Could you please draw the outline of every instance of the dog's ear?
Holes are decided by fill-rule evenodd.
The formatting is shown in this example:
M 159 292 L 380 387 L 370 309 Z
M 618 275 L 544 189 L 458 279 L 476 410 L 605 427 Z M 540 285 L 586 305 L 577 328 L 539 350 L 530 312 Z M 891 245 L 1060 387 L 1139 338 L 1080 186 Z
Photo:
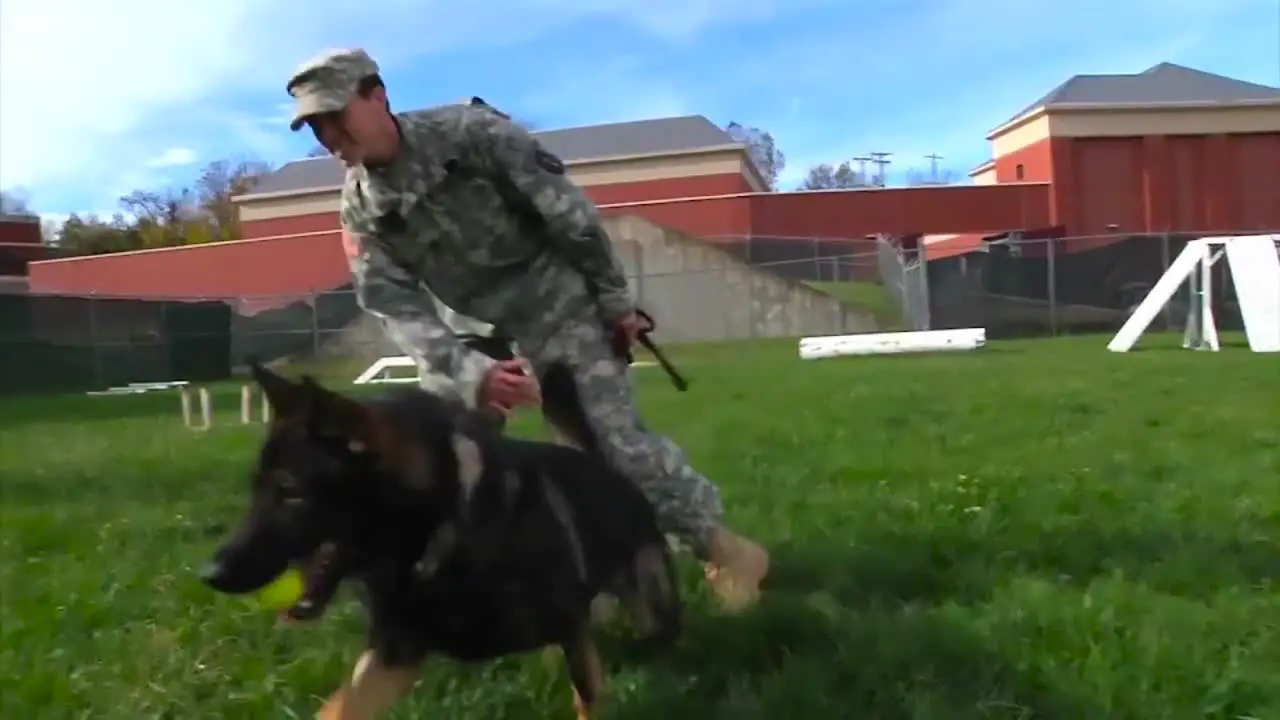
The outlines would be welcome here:
M 261 364 L 256 359 L 248 362 L 252 378 L 259 386 L 276 416 L 285 417 L 299 413 L 305 408 L 306 396 L 303 386 L 280 375 Z
M 323 387 L 312 377 L 304 375 L 300 384 L 307 396 L 305 418 L 307 429 L 313 436 L 345 444 L 351 453 L 368 456 L 379 467 L 394 474 L 408 487 L 418 489 L 430 488 L 434 483 L 434 475 L 427 451 L 417 443 L 403 441 L 403 437 L 396 432 L 394 423 L 384 412 L 371 405 L 357 401 Z
M 368 406 L 323 387 L 310 375 L 302 377 L 300 385 L 305 396 L 306 420 L 308 428 L 318 436 L 346 443 L 350 450 L 355 453 L 376 452 L 386 452 L 390 439 L 385 421 L 377 412 Z

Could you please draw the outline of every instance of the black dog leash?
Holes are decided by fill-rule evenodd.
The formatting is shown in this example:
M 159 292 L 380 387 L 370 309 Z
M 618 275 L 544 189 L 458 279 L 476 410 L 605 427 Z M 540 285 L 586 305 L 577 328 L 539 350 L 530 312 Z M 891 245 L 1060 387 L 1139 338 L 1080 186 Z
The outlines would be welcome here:
M 636 314 L 644 324 L 637 336 L 637 341 L 650 352 L 669 377 L 674 387 L 682 393 L 688 390 L 688 381 L 678 370 L 652 338 L 651 334 L 656 328 L 656 322 L 650 314 L 641 309 L 636 309 Z M 512 348 L 512 340 L 502 335 L 486 336 L 471 334 L 464 334 L 458 336 L 465 346 L 497 360 L 510 360 L 516 357 Z M 634 362 L 634 357 L 621 330 L 617 329 L 613 338 L 614 352 L 630 365 Z
M 679 372 L 652 338 L 651 333 L 656 330 L 656 322 L 650 314 L 641 309 L 636 309 L 635 313 L 643 321 L 644 325 L 637 334 L 637 341 L 652 354 L 659 364 L 669 377 L 676 390 L 684 393 L 688 388 L 688 380 Z M 627 343 L 627 339 L 619 328 L 614 335 L 615 352 L 626 360 L 628 366 L 634 362 L 634 358 Z

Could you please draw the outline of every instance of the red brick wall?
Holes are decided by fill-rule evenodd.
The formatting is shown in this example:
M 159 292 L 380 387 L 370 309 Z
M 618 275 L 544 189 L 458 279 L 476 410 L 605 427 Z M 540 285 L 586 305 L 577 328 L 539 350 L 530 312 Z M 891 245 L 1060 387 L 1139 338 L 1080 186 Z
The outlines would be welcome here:
M 38 263 L 30 266 L 29 282 L 32 292 L 75 294 L 94 294 L 164 298 L 218 298 L 302 294 L 331 288 L 349 281 L 349 271 L 337 232 L 325 234 L 191 246 L 168 250 L 151 250 Z
M 1045 139 L 994 159 L 997 183 L 1025 182 L 1051 182 L 1054 178 L 1051 145 L 1050 139 Z M 1022 166 L 1022 176 L 1018 175 L 1018 166 Z
M 39 220 L 30 220 L 23 218 L 4 217 L 0 216 L 0 244 L 17 243 L 40 245 L 42 241 L 41 226 Z
M 740 174 L 722 174 L 717 175 L 674 178 L 641 182 L 632 182 L 597 185 L 585 188 L 586 194 L 599 205 L 745 193 L 752 190 L 745 177 Z M 338 217 L 336 212 L 311 215 L 248 221 L 242 224 L 244 238 L 272 237 L 284 234 L 327 231 L 337 227 Z
M 1057 139 L 1053 141 L 1054 182 L 1052 204 L 1054 221 L 1065 226 L 1068 234 L 1076 236 L 1117 233 L 1203 232 L 1208 233 L 1253 232 L 1280 229 L 1280 134 L 1151 136 L 1119 138 Z
M 634 214 L 699 237 L 737 239 L 750 236 L 793 238 L 859 238 L 872 233 L 908 233 L 989 232 L 1045 226 L 1048 218 L 1048 185 L 1017 184 L 1009 186 L 984 186 L 793 193 L 766 193 L 638 203 L 601 207 L 606 215 Z M 338 241 L 336 213 L 326 213 L 245 223 L 254 231 L 273 238 L 167 250 L 144 251 L 33 265 L 31 276 L 32 288 L 44 292 L 121 294 L 163 297 L 219 297 L 308 292 L 346 283 L 348 270 Z

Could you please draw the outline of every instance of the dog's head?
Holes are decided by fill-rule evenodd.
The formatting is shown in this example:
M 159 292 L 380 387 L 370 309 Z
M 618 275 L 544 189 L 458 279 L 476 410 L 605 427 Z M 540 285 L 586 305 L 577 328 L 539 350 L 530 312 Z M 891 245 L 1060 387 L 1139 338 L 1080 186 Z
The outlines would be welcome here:
M 435 470 L 428 445 L 401 442 L 399 430 L 385 409 L 345 397 L 324 388 L 309 377 L 293 382 L 255 363 L 252 373 L 271 407 L 273 415 L 253 473 L 249 506 L 234 534 L 219 547 L 201 576 L 207 585 L 223 593 L 238 594 L 257 591 L 292 566 L 302 570 L 305 588 L 303 598 L 285 614 L 297 620 L 320 617 L 344 576 L 360 571 L 374 549 L 368 546 L 384 535 L 383 526 L 392 519 L 387 515 L 411 510 L 428 496 Z

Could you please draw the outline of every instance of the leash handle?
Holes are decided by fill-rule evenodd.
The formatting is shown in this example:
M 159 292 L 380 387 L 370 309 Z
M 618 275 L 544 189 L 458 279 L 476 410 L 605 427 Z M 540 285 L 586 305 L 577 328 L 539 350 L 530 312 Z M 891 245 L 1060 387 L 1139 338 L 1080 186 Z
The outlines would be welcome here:
M 652 316 L 642 309 L 636 309 L 637 316 L 645 323 L 646 327 L 641 328 L 637 336 L 637 341 L 652 354 L 669 377 L 674 387 L 680 392 L 685 392 L 688 388 L 688 381 L 675 367 L 661 349 L 652 338 L 651 334 L 656 328 L 656 322 Z

